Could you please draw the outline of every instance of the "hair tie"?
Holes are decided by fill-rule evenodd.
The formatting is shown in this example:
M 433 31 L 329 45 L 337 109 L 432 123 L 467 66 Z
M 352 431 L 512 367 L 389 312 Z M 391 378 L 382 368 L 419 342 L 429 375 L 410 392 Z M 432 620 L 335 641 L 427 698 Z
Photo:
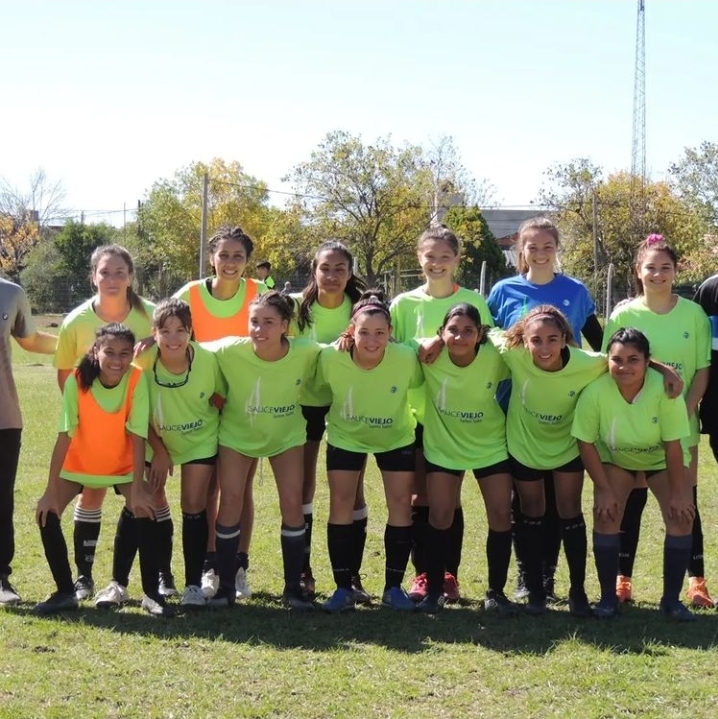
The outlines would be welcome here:
M 659 234 L 651 234 L 646 238 L 645 243 L 646 247 L 650 247 L 656 244 L 663 243 L 665 242 L 663 235 Z

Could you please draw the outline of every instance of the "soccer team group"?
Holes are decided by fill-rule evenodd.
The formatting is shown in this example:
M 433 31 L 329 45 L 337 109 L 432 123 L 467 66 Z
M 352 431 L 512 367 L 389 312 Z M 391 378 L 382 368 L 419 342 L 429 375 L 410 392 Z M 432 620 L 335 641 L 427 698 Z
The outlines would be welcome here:
M 166 598 L 178 593 L 171 567 L 174 527 L 165 486 L 179 479 L 184 580 L 180 608 L 228 608 L 249 595 L 249 552 L 254 520 L 253 479 L 259 459 L 267 458 L 275 477 L 281 517 L 280 539 L 284 571 L 283 602 L 291 609 L 342 613 L 372 600 L 359 579 L 368 525 L 363 476 L 368 455 L 375 455 L 386 498 L 384 607 L 431 613 L 460 598 L 458 577 L 464 530 L 461 489 L 465 472 L 474 472 L 487 515 L 485 610 L 504 616 L 545 613 L 554 596 L 553 577 L 562 543 L 569 572 L 568 608 L 572 616 L 613 618 L 621 602 L 632 599 L 633 564 L 648 488 L 656 496 L 665 525 L 663 592 L 659 611 L 673 619 L 690 622 L 696 615 L 679 598 L 688 572 L 688 604 L 713 608 L 705 579 L 702 529 L 697 504 L 697 450 L 701 423 L 717 453 L 716 382 L 711 380 L 712 329 L 718 315 L 718 275 L 705 281 L 693 302 L 672 292 L 679 258 L 662 236 L 652 234 L 638 246 L 635 269 L 639 295 L 618 305 L 603 329 L 585 285 L 555 270 L 560 235 L 548 218 L 525 221 L 518 232 L 519 273 L 494 285 L 488 299 L 453 282 L 461 251 L 455 233 L 443 226 L 432 227 L 420 236 L 416 252 L 426 281 L 387 304 L 380 290 L 368 290 L 355 274 L 351 252 L 336 240 L 323 243 L 314 254 L 308 286 L 294 296 L 281 294 L 243 275 L 252 255 L 253 241 L 238 227 L 220 229 L 208 243 L 213 276 L 190 283 L 156 306 L 134 293 L 132 256 L 119 245 L 100 246 L 91 257 L 91 278 L 96 294 L 65 317 L 58 337 L 36 330 L 23 290 L 0 280 L 3 331 L 0 383 L 4 399 L 0 416 L 0 605 L 21 602 L 10 578 L 14 552 L 13 497 L 22 426 L 9 356 L 11 335 L 28 351 L 53 353 L 63 406 L 46 489 L 37 505 L 36 520 L 56 591 L 34 608 L 41 616 L 71 610 L 87 599 L 106 609 L 127 604 L 130 572 L 138 554 L 144 611 L 169 617 L 177 606 Z M 323 603 L 316 599 L 311 560 L 314 497 L 320 445 L 325 434 L 329 505 L 326 535 L 335 588 Z M 107 489 L 125 497 L 115 533 L 111 582 L 95 593 L 93 566 Z M 592 606 L 584 590 L 588 545 L 581 500 L 585 472 L 593 483 L 593 553 L 600 586 L 600 599 Z M 73 571 L 60 517 L 74 500 Z M 519 568 L 519 587 L 511 600 L 505 593 L 512 548 Z M 402 587 L 410 558 L 415 574 L 408 593 Z M 581 350 L 582 336 L 594 351 Z

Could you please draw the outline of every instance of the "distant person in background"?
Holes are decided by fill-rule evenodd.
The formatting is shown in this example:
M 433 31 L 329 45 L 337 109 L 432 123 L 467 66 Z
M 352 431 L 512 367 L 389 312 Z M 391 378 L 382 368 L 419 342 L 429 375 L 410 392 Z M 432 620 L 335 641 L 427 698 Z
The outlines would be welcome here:
M 18 397 L 12 371 L 10 338 L 14 337 L 19 345 L 26 351 L 44 354 L 54 354 L 57 339 L 54 335 L 36 330 L 27 298 L 22 288 L 16 284 L 0 278 L 0 396 L 3 400 L 0 404 L 0 606 L 9 606 L 19 603 L 21 599 L 9 580 L 15 547 L 13 519 L 14 509 L 14 489 L 21 443 L 22 421 Z
M 256 265 L 256 268 L 258 279 L 264 283 L 268 289 L 275 289 L 275 282 L 271 275 L 271 263 L 267 261 L 262 261 Z
M 280 294 L 284 296 L 287 296 L 291 294 L 292 287 L 290 282 L 286 281 L 284 285 L 284 287 Z

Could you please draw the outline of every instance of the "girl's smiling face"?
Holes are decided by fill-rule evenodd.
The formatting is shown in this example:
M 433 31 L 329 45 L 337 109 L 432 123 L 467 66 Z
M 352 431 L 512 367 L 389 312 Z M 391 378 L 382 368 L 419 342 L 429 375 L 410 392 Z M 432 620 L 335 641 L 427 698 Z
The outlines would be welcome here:
M 455 271 L 459 263 L 460 256 L 454 250 L 449 243 L 441 239 L 430 239 L 423 242 L 418 252 L 418 260 L 424 275 L 429 282 L 439 282 L 443 280 L 452 280 Z
M 219 280 L 223 280 L 227 282 L 239 282 L 246 267 L 248 259 L 247 253 L 244 246 L 240 241 L 229 238 L 224 238 L 218 242 L 214 252 L 211 254 L 211 263 L 214 268 L 216 276 Z
M 670 293 L 676 276 L 676 267 L 671 257 L 663 250 L 657 249 L 655 250 L 648 250 L 644 255 L 640 263 L 636 267 L 636 272 L 643 286 L 645 292 Z
M 102 339 L 99 345 L 95 347 L 94 352 L 99 364 L 99 378 L 102 384 L 108 387 L 117 386 L 129 369 L 133 358 L 133 345 L 126 339 L 118 337 L 107 336 Z
M 535 365 L 545 371 L 557 371 L 563 368 L 562 351 L 566 346 L 566 337 L 553 320 L 546 318 L 539 318 L 529 323 L 524 330 L 524 343 L 531 355 Z

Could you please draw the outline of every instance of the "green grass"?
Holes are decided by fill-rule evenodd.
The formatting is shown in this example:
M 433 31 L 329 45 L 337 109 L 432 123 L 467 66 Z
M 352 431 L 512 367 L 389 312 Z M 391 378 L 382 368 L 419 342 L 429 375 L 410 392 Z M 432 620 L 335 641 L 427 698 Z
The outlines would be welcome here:
M 662 530 L 655 501 L 648 502 L 634 580 L 639 601 L 613 622 L 575 621 L 562 606 L 543 618 L 500 619 L 482 614 L 479 601 L 485 590 L 485 518 L 476 483 L 467 480 L 464 490 L 466 533 L 461 578 L 464 602 L 435 617 L 395 615 L 376 606 L 346 616 L 294 615 L 280 607 L 281 567 L 276 490 L 267 464 L 256 480 L 256 521 L 250 578 L 257 597 L 231 611 L 185 615 L 161 621 L 142 614 L 136 603 L 118 613 L 97 611 L 90 604 L 66 618 L 40 619 L 31 614 L 32 605 L 54 588 L 33 520 L 34 505 L 44 487 L 60 402 L 50 361 L 16 351 L 15 368 L 26 423 L 16 497 L 17 547 L 13 579 L 26 602 L 17 609 L 0 611 L 0 717 L 526 717 L 715 717 L 718 615 L 705 611 L 693 626 L 667 624 L 655 611 L 660 593 Z M 382 589 L 384 502 L 374 464 L 366 477 L 371 519 L 365 560 L 366 585 L 376 597 Z M 701 482 L 708 574 L 716 590 L 716 469 L 707 445 L 702 447 Z M 314 567 L 320 594 L 332 589 L 324 532 L 329 498 L 322 479 L 315 503 Z M 98 584 L 109 580 L 114 526 L 121 506 L 119 498 L 108 495 L 95 573 Z M 169 486 L 176 522 L 175 562 L 176 576 L 182 577 L 177 481 Z M 567 579 L 563 557 L 558 576 L 559 595 L 566 592 Z M 595 572 L 589 555 L 589 596 L 597 595 Z M 139 598 L 138 568 L 134 569 L 129 592 Z M 67 538 L 71 541 L 71 513 L 63 517 Z M 587 485 L 585 507 L 591 507 Z

